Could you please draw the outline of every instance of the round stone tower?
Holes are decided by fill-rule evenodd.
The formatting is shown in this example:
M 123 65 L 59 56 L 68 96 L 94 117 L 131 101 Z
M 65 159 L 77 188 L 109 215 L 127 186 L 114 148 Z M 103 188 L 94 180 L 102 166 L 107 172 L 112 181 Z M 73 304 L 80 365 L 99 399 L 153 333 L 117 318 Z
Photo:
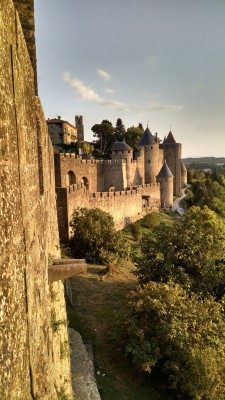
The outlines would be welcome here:
M 133 149 L 124 141 L 122 142 L 114 142 L 111 148 L 112 154 L 112 160 L 119 159 L 126 159 L 128 164 L 129 161 L 130 163 L 133 158 Z
M 125 174 L 126 174 L 127 187 L 132 187 L 133 183 L 132 175 L 133 155 L 133 149 L 124 141 L 122 142 L 114 142 L 111 148 L 112 153 L 111 158 L 112 156 L 112 160 L 126 160 L 126 162 L 125 166 L 126 170 Z
M 181 144 L 176 142 L 173 135 L 171 131 L 170 131 L 168 135 L 160 146 L 163 150 L 164 154 L 164 159 L 166 159 L 169 167 L 174 177 L 174 195 L 176 196 L 180 196 L 181 194 L 181 187 L 182 189 L 181 180 L 181 156 L 182 148 Z
M 153 136 L 148 127 L 148 125 L 138 145 L 138 147 L 139 151 L 142 147 L 144 147 L 145 169 L 145 184 L 154 183 L 156 183 L 156 175 L 158 174 L 159 170 L 158 162 L 159 158 L 159 144 L 155 141 Z
M 173 202 L 173 176 L 166 162 L 167 161 L 165 161 L 158 175 L 157 176 L 157 180 L 160 184 L 160 197 L 161 207 L 164 208 L 169 208 L 172 206 Z

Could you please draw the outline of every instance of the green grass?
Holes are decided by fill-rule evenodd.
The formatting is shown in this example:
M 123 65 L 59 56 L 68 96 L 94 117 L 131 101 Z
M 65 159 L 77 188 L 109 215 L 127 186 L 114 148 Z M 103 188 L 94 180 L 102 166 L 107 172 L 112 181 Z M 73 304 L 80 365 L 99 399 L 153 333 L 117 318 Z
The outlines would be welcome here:
M 135 288 L 137 284 L 136 277 L 132 274 L 133 266 L 124 267 L 111 274 L 106 274 L 105 267 L 91 265 L 88 269 L 87 275 L 74 277 L 71 282 L 75 299 L 75 307 L 68 307 L 69 326 L 72 327 L 81 333 L 83 340 L 91 340 L 93 344 L 96 371 L 100 371 L 100 375 L 97 375 L 97 382 L 102 400 L 163 400 L 169 398 L 164 387 L 164 383 L 159 375 L 155 377 L 137 373 L 133 368 L 130 360 L 124 356 L 124 349 L 121 344 L 120 337 L 120 332 L 115 330 L 115 315 L 123 310 L 125 299 L 129 291 Z

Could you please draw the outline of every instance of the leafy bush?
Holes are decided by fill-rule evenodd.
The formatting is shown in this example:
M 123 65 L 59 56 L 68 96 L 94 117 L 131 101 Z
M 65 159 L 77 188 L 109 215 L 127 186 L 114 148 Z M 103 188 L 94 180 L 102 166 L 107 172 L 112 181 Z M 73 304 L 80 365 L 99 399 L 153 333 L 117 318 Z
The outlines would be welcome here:
M 141 240 L 142 236 L 142 230 L 141 226 L 137 223 L 135 223 L 131 225 L 131 228 L 132 234 L 135 240 L 138 242 Z
M 170 387 L 181 393 L 184 399 L 221 400 L 225 398 L 225 383 L 224 378 L 225 368 L 224 364 L 225 350 L 225 325 L 222 315 L 222 305 L 210 299 L 198 300 L 196 295 L 189 296 L 179 285 L 150 282 L 144 286 L 131 293 L 129 299 L 129 311 L 126 317 L 125 327 L 128 343 L 126 349 L 127 353 L 131 354 L 133 362 L 139 371 L 145 371 L 150 373 L 159 362 L 170 383 Z
M 99 209 L 90 209 L 82 208 L 75 211 L 72 217 L 70 225 L 72 228 L 72 233 L 70 241 L 71 251 L 73 256 L 79 258 L 84 258 L 88 261 L 110 266 L 116 263 L 120 263 L 129 258 L 130 250 L 130 246 L 124 239 L 121 233 L 116 231 L 113 218 L 110 214 Z
M 140 245 L 140 251 L 134 254 L 134 258 L 140 283 L 144 284 L 150 281 L 165 282 L 172 280 L 187 289 L 198 293 L 202 296 L 210 294 L 217 298 L 221 298 L 225 291 L 225 226 L 221 219 L 212 211 L 205 207 L 201 209 L 198 207 L 192 207 L 185 215 L 181 221 L 175 222 L 172 228 L 163 224 L 156 226 L 150 234 L 146 234 L 143 238 Z

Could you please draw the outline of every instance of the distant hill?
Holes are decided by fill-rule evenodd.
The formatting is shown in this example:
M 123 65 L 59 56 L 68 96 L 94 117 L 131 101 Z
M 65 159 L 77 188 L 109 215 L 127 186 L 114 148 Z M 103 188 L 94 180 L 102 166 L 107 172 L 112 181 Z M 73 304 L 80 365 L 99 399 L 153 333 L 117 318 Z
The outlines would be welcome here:
M 204 164 L 211 165 L 218 165 L 225 164 L 225 157 L 217 157 L 219 158 L 213 157 L 198 157 L 194 158 L 194 157 L 192 158 L 183 158 L 182 160 L 186 166 L 189 166 L 191 164 L 203 164 L 202 166 L 206 165 Z

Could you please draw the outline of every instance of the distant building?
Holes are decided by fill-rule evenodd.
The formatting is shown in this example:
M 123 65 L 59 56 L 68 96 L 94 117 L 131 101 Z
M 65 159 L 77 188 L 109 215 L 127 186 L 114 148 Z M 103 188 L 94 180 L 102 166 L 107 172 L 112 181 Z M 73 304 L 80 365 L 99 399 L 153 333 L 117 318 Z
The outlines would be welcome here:
M 70 123 L 68 121 L 62 120 L 60 116 L 56 117 L 58 118 L 50 119 L 49 119 L 45 122 L 47 122 L 49 134 L 53 145 L 58 145 L 76 143 L 78 140 L 78 129 Z

